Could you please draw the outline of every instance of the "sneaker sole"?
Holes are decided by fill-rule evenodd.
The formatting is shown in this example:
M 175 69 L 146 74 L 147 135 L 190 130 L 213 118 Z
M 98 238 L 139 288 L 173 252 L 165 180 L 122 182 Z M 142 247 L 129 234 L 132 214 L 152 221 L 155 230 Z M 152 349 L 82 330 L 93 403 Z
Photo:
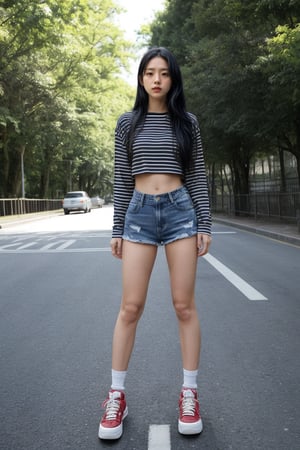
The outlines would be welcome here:
M 201 419 L 198 421 L 193 423 L 189 423 L 183 422 L 179 420 L 178 423 L 178 432 L 181 434 L 186 435 L 190 435 L 199 434 L 202 432 L 203 428 L 203 424 Z
M 118 439 L 122 436 L 123 430 L 123 420 L 127 417 L 128 413 L 128 409 L 126 405 L 126 409 L 124 411 L 122 420 L 121 424 L 117 427 L 111 428 L 103 427 L 100 422 L 100 424 L 98 433 L 98 437 L 101 439 L 108 440 L 114 440 Z

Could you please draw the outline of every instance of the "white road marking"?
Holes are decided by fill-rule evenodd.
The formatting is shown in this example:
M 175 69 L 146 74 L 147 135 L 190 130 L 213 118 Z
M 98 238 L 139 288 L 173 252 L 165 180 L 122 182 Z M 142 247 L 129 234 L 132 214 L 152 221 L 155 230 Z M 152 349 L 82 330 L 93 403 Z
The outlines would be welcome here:
M 234 231 L 213 231 L 212 233 L 213 235 L 218 234 L 236 234 L 236 232 Z
M 39 251 L 41 251 L 48 250 L 61 243 L 62 244 L 54 249 L 57 250 L 63 250 L 72 245 L 77 240 L 63 240 L 59 241 L 55 241 L 46 245 L 39 249 Z
M 269 300 L 250 285 L 244 280 L 214 257 L 208 254 L 203 257 L 230 282 L 239 290 L 250 300 L 256 300 L 254 301 L 263 300 Z
M 16 242 L 14 243 L 5 245 L 0 247 L 0 250 L 6 250 L 12 247 L 14 247 L 20 244 L 20 242 Z
M 35 245 L 37 243 L 33 241 L 33 242 L 28 243 L 23 245 L 17 248 L 19 249 L 16 250 L 21 250 L 26 249 Z
M 55 249 L 60 250 L 61 250 L 65 249 L 70 246 L 77 241 L 74 239 L 72 240 L 67 240 L 64 242 L 65 241 L 61 241 L 63 242 L 60 246 Z
M 105 247 L 103 248 L 87 248 L 57 249 L 26 249 L 22 250 L 16 249 L 12 250 L 6 249 L 2 250 L 2 248 L 0 248 L 0 254 L 30 254 L 28 253 L 34 254 L 34 253 L 38 254 L 47 253 L 76 253 L 97 252 L 111 252 L 111 248 L 109 247 Z
M 73 239 L 66 240 L 58 240 L 50 243 L 40 248 L 31 249 L 27 248 L 37 243 L 33 242 L 21 245 L 23 242 L 16 242 L 9 244 L 0 247 L 0 253 L 31 254 L 35 253 L 39 254 L 44 253 L 76 253 L 99 252 L 111 252 L 110 247 L 94 248 L 96 247 L 86 248 L 67 248 L 77 241 Z M 269 300 L 244 280 L 231 270 L 211 255 L 209 254 L 203 257 L 230 282 L 250 300 Z M 97 233 L 95 236 L 100 237 Z M 107 236 L 105 233 L 102 237 Z M 71 237 L 75 237 L 74 233 Z
M 169 425 L 150 425 L 149 429 L 148 438 L 148 450 L 171 450 L 170 427 Z

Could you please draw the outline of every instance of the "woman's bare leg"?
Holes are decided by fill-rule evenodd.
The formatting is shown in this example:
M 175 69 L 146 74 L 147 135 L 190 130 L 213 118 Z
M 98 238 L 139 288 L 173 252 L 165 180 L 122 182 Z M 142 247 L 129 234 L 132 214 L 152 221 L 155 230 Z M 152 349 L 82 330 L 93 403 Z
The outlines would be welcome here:
M 201 344 L 201 337 L 200 326 L 195 301 L 195 283 L 197 264 L 197 251 L 196 236 L 189 238 L 181 239 L 166 245 L 166 254 L 169 268 L 172 297 L 174 306 L 178 320 L 183 365 L 184 369 L 192 371 L 198 369 L 199 363 Z
M 150 277 L 157 253 L 157 247 L 153 245 L 141 244 L 131 242 L 124 240 L 122 250 L 122 272 L 123 292 L 121 305 L 114 330 L 112 352 L 112 369 L 120 371 L 125 371 L 127 370 L 135 339 L 137 324 L 143 312 L 147 294 Z

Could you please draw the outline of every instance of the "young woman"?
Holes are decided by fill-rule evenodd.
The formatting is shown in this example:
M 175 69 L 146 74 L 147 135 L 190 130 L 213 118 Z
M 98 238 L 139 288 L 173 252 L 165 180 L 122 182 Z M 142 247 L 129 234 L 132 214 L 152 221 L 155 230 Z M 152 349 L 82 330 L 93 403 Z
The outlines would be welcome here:
M 144 309 L 149 281 L 159 245 L 164 245 L 169 270 L 173 304 L 178 319 L 183 367 L 183 384 L 179 400 L 180 412 L 178 431 L 183 434 L 197 434 L 203 431 L 197 394 L 197 379 L 200 350 L 200 328 L 194 296 L 197 257 L 207 254 L 211 238 L 211 222 L 205 169 L 199 127 L 195 116 L 186 112 L 181 73 L 173 55 L 166 48 L 152 48 L 143 57 L 139 65 L 137 93 L 133 111 L 123 114 L 118 121 L 115 133 L 115 164 L 113 236 L 111 242 L 112 255 L 122 260 L 123 295 L 120 310 L 114 330 L 112 355 L 112 386 L 104 403 L 105 411 L 100 423 L 98 436 L 102 439 L 117 439 L 122 435 L 124 419 L 128 413 L 125 397 L 125 378 L 134 343 L 137 325 Z

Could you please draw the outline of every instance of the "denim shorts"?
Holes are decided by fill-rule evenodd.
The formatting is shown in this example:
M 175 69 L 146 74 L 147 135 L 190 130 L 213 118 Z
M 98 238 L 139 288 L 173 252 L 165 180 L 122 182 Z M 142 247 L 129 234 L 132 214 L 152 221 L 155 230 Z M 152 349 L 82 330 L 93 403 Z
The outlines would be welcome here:
M 126 212 L 124 228 L 123 239 L 133 242 L 156 245 L 164 245 L 172 242 L 176 240 L 193 236 L 197 234 L 197 220 L 195 211 L 192 200 L 186 187 L 183 186 L 171 192 L 155 195 L 145 194 L 134 190 L 133 196 Z

